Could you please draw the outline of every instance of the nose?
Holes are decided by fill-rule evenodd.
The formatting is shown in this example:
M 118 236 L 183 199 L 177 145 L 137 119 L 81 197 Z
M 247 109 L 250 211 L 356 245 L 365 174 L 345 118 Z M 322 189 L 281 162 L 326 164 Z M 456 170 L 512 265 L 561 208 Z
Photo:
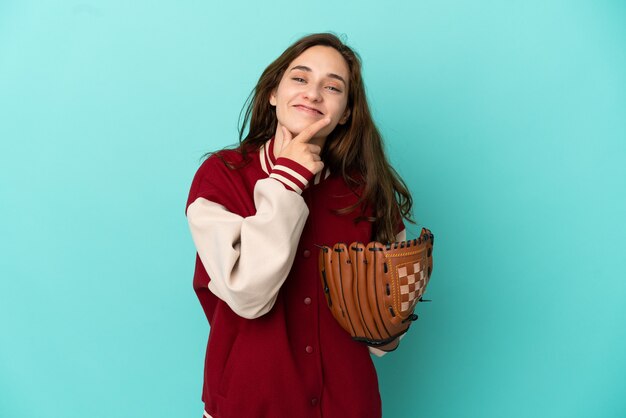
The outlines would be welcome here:
M 313 83 L 312 83 L 307 86 L 307 88 L 303 94 L 304 98 L 314 102 L 320 101 L 322 96 L 318 86 Z

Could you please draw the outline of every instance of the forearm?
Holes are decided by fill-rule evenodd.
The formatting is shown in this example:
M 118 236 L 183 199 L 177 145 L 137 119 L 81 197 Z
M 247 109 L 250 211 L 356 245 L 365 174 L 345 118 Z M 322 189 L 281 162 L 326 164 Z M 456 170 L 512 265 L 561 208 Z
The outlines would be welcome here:
M 188 207 L 187 214 L 192 236 L 201 260 L 210 278 L 209 289 L 217 296 L 228 304 L 235 313 L 246 318 L 256 318 L 266 313 L 272 308 L 279 290 L 288 274 L 294 259 L 297 245 L 309 212 L 305 202 L 299 194 L 286 188 L 283 184 L 273 179 L 264 179 L 257 182 L 254 197 L 257 212 L 252 216 L 245 218 L 226 210 L 223 206 L 205 199 L 199 198 Z

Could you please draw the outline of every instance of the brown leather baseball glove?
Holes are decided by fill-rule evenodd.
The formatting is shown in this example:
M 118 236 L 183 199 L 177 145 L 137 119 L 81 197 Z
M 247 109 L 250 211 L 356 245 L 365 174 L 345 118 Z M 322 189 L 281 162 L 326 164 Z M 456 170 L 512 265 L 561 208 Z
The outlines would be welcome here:
M 378 242 L 371 242 L 366 245 L 359 243 L 353 243 L 348 247 L 342 243 L 335 244 L 332 248 L 325 246 L 321 248 L 319 256 L 319 267 L 322 284 L 330 310 L 338 322 L 355 340 L 364 342 L 373 347 L 378 347 L 388 344 L 407 331 L 412 321 L 416 320 L 418 316 L 414 312 L 417 303 L 421 298 L 429 281 L 433 265 L 432 254 L 434 235 L 424 227 L 419 238 L 385 245 Z

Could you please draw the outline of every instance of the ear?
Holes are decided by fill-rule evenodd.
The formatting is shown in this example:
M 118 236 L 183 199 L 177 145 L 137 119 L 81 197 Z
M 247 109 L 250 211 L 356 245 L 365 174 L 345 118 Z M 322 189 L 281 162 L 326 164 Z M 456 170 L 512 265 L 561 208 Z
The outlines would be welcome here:
M 347 107 L 344 113 L 344 114 L 339 121 L 338 124 L 342 125 L 346 123 L 351 113 L 351 110 L 348 108 Z
M 272 106 L 276 106 L 276 99 L 275 92 L 276 94 L 276 89 L 273 89 L 270 94 L 269 101 L 270 105 Z

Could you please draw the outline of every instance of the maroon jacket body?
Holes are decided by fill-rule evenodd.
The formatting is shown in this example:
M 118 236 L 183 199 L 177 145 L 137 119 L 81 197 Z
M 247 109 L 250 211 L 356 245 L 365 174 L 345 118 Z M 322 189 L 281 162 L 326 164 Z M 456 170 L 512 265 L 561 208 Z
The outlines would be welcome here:
M 248 319 L 239 316 L 222 300 L 214 295 L 208 288 L 210 277 L 197 255 L 193 285 L 210 325 L 210 332 L 207 345 L 202 396 L 206 413 L 215 418 L 376 418 L 381 416 L 381 403 L 376 372 L 367 346 L 354 341 L 336 322 L 327 306 L 318 274 L 318 245 L 331 245 L 337 242 L 369 242 L 372 238 L 372 224 L 366 221 L 354 222 L 360 210 L 341 216 L 334 211 L 354 204 L 358 198 L 339 175 L 330 174 L 305 188 L 301 195 L 309 211 L 290 272 L 282 286 L 271 310 L 258 318 Z M 256 151 L 249 154 L 250 162 L 235 170 L 229 169 L 216 154 L 207 159 L 197 171 L 191 187 L 187 207 L 199 197 L 220 204 L 230 212 L 246 217 L 254 215 L 256 211 L 253 193 L 257 181 L 268 178 L 269 173 L 261 161 L 263 154 Z M 221 151 L 221 157 L 235 164 L 241 163 L 241 155 L 234 151 Z M 272 245 L 270 236 L 266 245 Z

